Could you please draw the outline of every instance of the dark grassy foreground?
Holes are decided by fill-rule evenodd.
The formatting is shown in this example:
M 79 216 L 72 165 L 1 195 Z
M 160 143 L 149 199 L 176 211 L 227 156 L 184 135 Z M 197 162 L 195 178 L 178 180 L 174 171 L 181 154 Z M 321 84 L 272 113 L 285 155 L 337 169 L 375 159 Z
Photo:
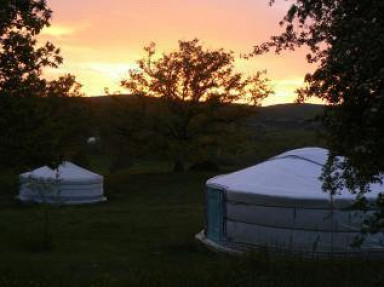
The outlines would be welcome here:
M 0 286 L 180 286 L 384 286 L 384 261 L 349 260 L 333 261 L 280 258 L 270 258 L 264 254 L 255 253 L 241 258 L 216 254 L 205 249 L 195 242 L 194 234 L 203 228 L 203 183 L 212 174 L 202 173 L 133 175 L 121 172 L 111 176 L 107 185 L 109 201 L 101 205 L 56 208 L 51 211 L 54 248 L 49 251 L 41 251 L 41 213 L 38 207 L 23 207 L 14 202 L 9 191 L 1 190 L 0 195 Z
M 18 188 L 12 181 L 13 175 L 11 171 L 0 171 L 0 286 L 20 287 L 69 286 L 73 287 L 104 286 L 297 286 L 384 286 L 384 260 L 364 260 L 360 259 L 338 260 L 307 260 L 296 258 L 283 258 L 269 257 L 265 254 L 256 252 L 242 257 L 233 257 L 212 252 L 199 245 L 194 239 L 194 235 L 204 227 L 204 183 L 213 173 L 189 172 L 181 174 L 169 173 L 171 164 L 151 160 L 139 162 L 110 174 L 109 154 L 92 154 L 89 160 L 89 168 L 107 176 L 105 190 L 109 199 L 107 203 L 91 206 L 63 207 L 50 209 L 51 232 L 53 237 L 53 247 L 48 250 L 42 243 L 42 226 L 43 212 L 40 206 L 22 206 L 13 200 Z M 244 145 L 245 154 L 228 155 L 220 163 L 230 170 L 250 165 L 286 150 L 306 146 L 325 146 L 318 134 L 321 130 L 314 119 L 321 109 L 316 106 L 283 105 L 261 109 L 258 115 L 247 120 L 246 124 L 251 134 L 250 142 Z

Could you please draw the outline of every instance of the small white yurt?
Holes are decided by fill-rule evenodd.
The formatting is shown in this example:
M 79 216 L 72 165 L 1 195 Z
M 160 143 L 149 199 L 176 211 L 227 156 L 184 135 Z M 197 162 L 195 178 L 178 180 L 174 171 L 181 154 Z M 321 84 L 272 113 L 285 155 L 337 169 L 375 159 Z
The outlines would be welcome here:
M 380 233 L 367 237 L 360 247 L 356 247 L 355 242 L 361 234 L 362 223 L 368 214 L 353 208 L 355 196 L 347 190 L 342 190 L 339 194 L 332 196 L 322 191 L 322 183 L 319 178 L 328 156 L 328 150 L 320 148 L 304 148 L 287 152 L 251 167 L 232 173 L 215 177 L 206 182 L 206 229 L 195 237 L 215 249 L 232 252 L 255 247 L 262 248 L 275 252 L 299 254 L 305 256 L 343 256 L 369 254 L 379 254 L 384 252 L 384 235 Z M 384 191 L 384 185 L 376 184 L 371 186 L 372 191 L 366 195 L 368 200 L 374 201 L 379 193 Z
M 20 189 L 17 198 L 23 202 L 49 203 L 56 204 L 65 204 L 69 205 L 76 204 L 88 204 L 106 201 L 103 192 L 103 176 L 96 174 L 69 162 L 64 162 L 55 170 L 45 166 L 32 171 L 24 173 L 19 176 L 20 182 Z

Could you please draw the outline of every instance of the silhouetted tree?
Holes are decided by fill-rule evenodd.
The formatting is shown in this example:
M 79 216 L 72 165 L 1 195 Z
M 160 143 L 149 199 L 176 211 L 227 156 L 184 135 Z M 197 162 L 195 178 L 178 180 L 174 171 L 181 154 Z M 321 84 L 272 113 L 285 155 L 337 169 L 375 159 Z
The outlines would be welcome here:
M 37 47 L 36 35 L 40 33 L 43 28 L 49 26 L 52 12 L 47 6 L 45 0 L 2 0 L 0 7 L 0 95 L 27 97 L 36 96 L 48 96 L 55 92 L 54 87 L 62 86 L 57 91 L 57 95 L 72 95 L 71 92 L 78 95 L 79 85 L 71 75 L 61 77 L 57 80 L 50 82 L 42 77 L 43 68 L 50 67 L 56 68 L 64 61 L 60 55 L 60 50 L 51 43 L 47 41 L 42 47 Z
M 318 64 L 318 68 L 311 74 L 307 74 L 305 78 L 307 86 L 299 91 L 299 102 L 309 97 L 317 97 L 325 101 L 331 106 L 324 115 L 324 123 L 328 133 L 328 144 L 331 150 L 329 161 L 324 171 L 324 189 L 336 193 L 340 187 L 345 186 L 358 194 L 358 198 L 364 200 L 364 193 L 369 191 L 369 183 L 378 181 L 384 168 L 384 2 L 380 0 L 369 0 L 365 1 L 351 0 L 330 1 L 324 0 L 316 0 L 312 1 L 296 0 L 281 23 L 285 31 L 280 35 L 272 37 L 270 41 L 256 47 L 255 53 L 261 53 L 273 49 L 277 52 L 288 49 L 292 50 L 298 47 L 305 46 L 310 48 L 307 58 L 308 62 Z M 339 154 L 347 156 L 347 161 L 342 163 L 334 157 Z M 376 223 L 384 227 L 384 221 L 375 220 Z M 384 217 L 383 209 L 380 213 L 379 217 Z M 383 204 L 383 200 L 379 198 L 378 203 Z M 337 168 L 340 174 L 333 173 Z M 377 225 L 374 229 L 379 230 Z
M 131 93 L 142 97 L 157 98 L 161 104 L 146 110 L 146 116 L 152 117 L 153 129 L 157 132 L 155 137 L 149 141 L 166 150 L 175 163 L 175 169 L 183 169 L 186 162 L 198 156 L 202 159 L 207 156 L 207 151 L 214 150 L 230 131 L 234 123 L 244 114 L 243 110 L 228 107 L 228 104 L 241 100 L 255 105 L 272 93 L 263 72 L 258 72 L 252 77 L 245 78 L 242 74 L 234 72 L 234 56 L 232 52 L 227 52 L 222 49 L 214 50 L 204 49 L 197 39 L 190 41 L 179 41 L 179 50 L 156 57 L 155 43 L 145 48 L 147 54 L 145 58 L 138 61 L 139 69 L 130 71 L 128 79 L 122 81 L 122 86 L 128 89 Z
M 76 153 L 78 148 L 85 143 L 90 127 L 85 124 L 89 117 L 83 104 L 73 99 L 65 98 L 5 98 L 1 100 L 0 112 L 1 110 L 0 125 L 1 136 L 0 139 L 0 154 L 2 159 L 0 162 L 0 168 L 14 168 L 21 170 L 47 164 L 54 166 L 65 159 L 70 160 Z
M 38 48 L 36 38 L 44 27 L 48 27 L 52 12 L 48 7 L 45 0 L 1 0 L 0 7 L 0 135 L 0 144 L 1 166 L 12 167 L 38 164 L 43 161 L 48 162 L 56 161 L 64 155 L 67 145 L 71 146 L 66 139 L 74 138 L 72 132 L 80 126 L 74 127 L 75 117 L 81 115 L 74 109 L 69 109 L 69 101 L 54 99 L 64 97 L 81 95 L 79 90 L 80 86 L 72 75 L 65 75 L 55 80 L 49 81 L 42 76 L 43 69 L 49 67 L 57 68 L 63 61 L 59 49 L 49 42 Z M 67 108 L 66 112 L 62 111 Z

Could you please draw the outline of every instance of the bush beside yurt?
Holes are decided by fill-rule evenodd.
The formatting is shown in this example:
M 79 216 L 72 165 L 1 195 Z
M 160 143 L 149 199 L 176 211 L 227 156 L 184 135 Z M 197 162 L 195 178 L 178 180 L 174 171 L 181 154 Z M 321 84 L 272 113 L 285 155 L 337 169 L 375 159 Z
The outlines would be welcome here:
M 103 190 L 103 176 L 94 173 L 69 162 L 63 162 L 58 168 L 54 170 L 46 166 L 37 169 L 29 172 L 24 173 L 19 176 L 20 184 L 19 194 L 17 197 L 20 201 L 25 202 L 47 203 L 54 204 L 88 204 L 106 201 Z
M 287 152 L 256 165 L 233 173 L 215 177 L 206 182 L 206 217 L 207 225 L 205 230 L 196 237 L 215 249 L 232 252 L 252 248 L 265 248 L 270 251 L 314 256 L 378 254 L 384 252 L 384 237 L 382 233 L 367 236 L 361 245 L 355 244 L 361 236 L 362 222 L 369 216 L 370 212 L 365 213 L 354 208 L 355 195 L 351 194 L 348 190 L 342 190 L 339 194 L 331 196 L 322 190 L 322 183 L 319 178 L 328 155 L 328 151 L 321 148 L 305 148 Z M 371 186 L 371 192 L 367 194 L 367 198 L 370 202 L 375 200 L 380 192 L 384 191 L 383 185 L 376 184 Z

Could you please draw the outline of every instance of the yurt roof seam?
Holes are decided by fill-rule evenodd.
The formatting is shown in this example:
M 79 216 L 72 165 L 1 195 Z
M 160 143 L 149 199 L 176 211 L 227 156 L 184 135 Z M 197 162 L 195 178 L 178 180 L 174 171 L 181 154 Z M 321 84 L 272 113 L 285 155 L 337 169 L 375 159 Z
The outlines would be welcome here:
M 214 189 L 218 189 L 224 191 L 224 192 L 228 190 L 228 187 L 224 185 L 217 184 L 213 184 L 209 183 L 211 184 L 207 184 L 207 187 Z M 215 179 L 218 178 L 222 176 L 225 176 L 225 174 L 221 175 L 219 175 L 211 179 Z
M 311 159 L 306 158 L 306 157 L 295 155 L 288 155 L 284 156 L 280 156 L 274 157 L 268 160 L 268 161 L 277 160 L 281 160 L 289 158 L 303 160 L 317 165 L 322 167 L 324 166 L 323 164 L 318 162 Z

